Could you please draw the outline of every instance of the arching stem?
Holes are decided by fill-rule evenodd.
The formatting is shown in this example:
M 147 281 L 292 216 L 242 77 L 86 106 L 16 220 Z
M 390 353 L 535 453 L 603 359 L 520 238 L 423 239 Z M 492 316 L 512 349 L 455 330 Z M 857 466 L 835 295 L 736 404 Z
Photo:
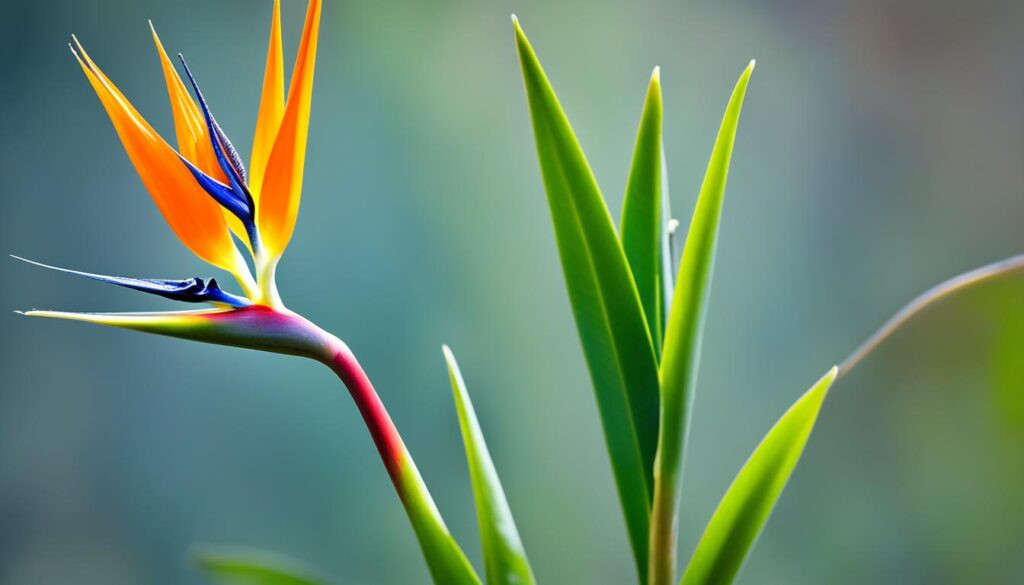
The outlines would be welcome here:
M 324 351 L 318 358 L 335 372 L 348 389 L 368 429 L 388 474 L 407 513 L 436 583 L 479 584 L 479 580 L 468 560 L 451 535 L 397 429 L 367 375 L 346 344 L 332 335 L 325 333 Z
M 937 285 L 918 296 L 900 310 L 854 351 L 839 365 L 839 376 L 845 375 L 861 362 L 869 354 L 878 347 L 896 331 L 914 317 L 934 304 L 970 287 L 1005 275 L 1024 270 L 1024 253 L 989 264 L 954 277 Z

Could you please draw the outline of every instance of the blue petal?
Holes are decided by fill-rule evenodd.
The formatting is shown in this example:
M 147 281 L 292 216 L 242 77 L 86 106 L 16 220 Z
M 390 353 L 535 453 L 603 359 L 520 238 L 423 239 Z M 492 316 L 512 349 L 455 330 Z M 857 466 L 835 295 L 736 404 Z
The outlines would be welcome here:
M 218 163 L 231 183 L 232 189 L 240 194 L 244 192 L 248 197 L 248 192 L 244 187 L 246 180 L 244 167 L 238 154 L 213 116 L 201 91 L 183 56 L 179 53 L 178 57 L 183 66 L 201 107 L 208 129 L 213 147 Z
M 248 226 L 251 222 L 251 215 L 252 206 L 242 199 L 229 187 L 206 174 L 185 158 L 178 155 L 202 188 L 219 204 L 241 220 Z
M 218 203 L 241 220 L 254 250 L 259 247 L 255 218 L 255 203 L 246 185 L 246 173 L 240 157 L 213 116 L 201 91 L 183 56 L 179 53 L 179 57 L 198 100 L 203 113 L 217 161 L 229 181 L 229 185 L 224 185 L 208 176 L 186 160 L 182 159 L 199 183 Z
M 181 280 L 149 279 L 100 275 L 53 266 L 11 255 L 11 257 L 30 264 L 119 286 L 152 294 L 177 301 L 196 303 L 211 303 L 239 307 L 248 306 L 252 304 L 249 300 L 229 293 L 221 289 L 214 278 L 193 278 Z
M 212 114 L 209 114 L 211 120 L 222 147 L 226 150 L 229 160 L 236 171 L 240 179 L 243 186 L 247 185 L 248 180 L 246 169 L 239 154 L 221 127 L 212 116 Z

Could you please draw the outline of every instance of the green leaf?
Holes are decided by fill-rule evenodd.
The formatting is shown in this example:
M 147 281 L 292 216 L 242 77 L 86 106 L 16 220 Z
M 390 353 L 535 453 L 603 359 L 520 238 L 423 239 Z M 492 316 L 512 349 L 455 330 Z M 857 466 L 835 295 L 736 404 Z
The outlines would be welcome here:
M 662 142 L 662 122 L 663 112 L 659 68 L 655 68 L 650 80 L 638 130 L 624 202 L 620 229 L 622 245 L 638 291 L 656 352 L 660 351 L 663 334 L 664 313 L 662 273 L 663 224 L 668 218 L 662 218 L 663 197 L 662 186 L 664 172 Z
M 686 239 L 668 320 L 664 347 L 660 367 L 661 399 L 662 406 L 655 489 L 651 523 L 651 585 L 667 585 L 675 580 L 676 550 L 676 530 L 684 450 L 691 414 L 691 406 L 698 368 L 703 329 L 727 176 L 744 96 L 754 65 L 753 60 L 740 77 L 730 98 L 706 172 Z
M 570 299 L 593 384 L 614 474 L 638 571 L 643 575 L 646 568 L 648 529 L 658 422 L 658 392 L 657 363 L 637 289 L 609 213 L 590 168 L 543 69 L 517 21 L 513 18 L 519 55 L 543 177 Z
M 485 441 L 458 365 L 450 349 L 444 345 L 443 350 L 448 368 L 465 448 L 477 511 L 485 568 L 487 585 L 535 585 L 535 580 L 510 509 Z
M 839 371 L 834 367 L 792 405 L 767 434 L 742 468 L 716 509 L 697 547 L 682 579 L 682 585 L 725 585 L 733 582 L 801 456 L 828 391 Z
M 276 553 L 239 547 L 228 547 L 205 545 L 198 545 L 192 552 L 192 559 L 210 581 L 225 585 L 324 585 L 334 582 L 320 575 L 302 563 Z

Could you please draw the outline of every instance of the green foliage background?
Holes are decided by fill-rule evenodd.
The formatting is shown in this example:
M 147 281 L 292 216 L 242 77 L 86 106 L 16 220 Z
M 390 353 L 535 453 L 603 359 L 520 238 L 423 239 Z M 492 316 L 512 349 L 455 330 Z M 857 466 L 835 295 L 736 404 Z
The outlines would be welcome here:
M 804 388 L 914 294 L 948 276 L 1024 249 L 1024 78 L 1023 7 L 1011 1 L 967 4 L 903 1 L 622 3 L 580 2 L 329 2 L 325 9 L 303 209 L 279 277 L 285 302 L 347 339 L 374 379 L 454 533 L 477 562 L 475 514 L 441 342 L 455 350 L 537 577 L 546 583 L 621 583 L 633 574 L 591 390 L 561 276 L 507 16 L 520 14 L 614 211 L 618 210 L 651 66 L 662 65 L 667 163 L 674 211 L 685 226 L 735 74 L 753 57 L 758 59 L 731 167 L 687 463 L 681 533 L 684 560 L 733 475 L 765 431 Z M 283 551 L 351 583 L 420 583 L 428 579 L 411 531 L 353 406 L 328 371 L 298 360 L 60 323 L 29 321 L 9 314 L 0 323 L 0 578 L 1 583 L 199 583 L 185 559 L 195 541 L 235 543 Z M 740 580 L 747 583 L 1000 583 L 1023 579 L 1024 493 L 1024 279 L 974 290 L 927 313 L 832 390 L 807 451 Z M 145 19 L 152 18 L 168 49 L 186 53 L 226 131 L 246 151 L 255 117 L 271 2 L 61 1 L 0 6 L 0 70 L 0 250 L 85 270 L 164 277 L 213 274 L 176 242 L 147 197 L 64 42 L 71 31 L 154 125 L 170 135 L 170 114 Z M 0 264 L 0 307 L 123 310 L 162 307 L 159 301 L 39 272 L 13 261 Z M 285 47 L 297 42 L 304 2 L 284 1 Z

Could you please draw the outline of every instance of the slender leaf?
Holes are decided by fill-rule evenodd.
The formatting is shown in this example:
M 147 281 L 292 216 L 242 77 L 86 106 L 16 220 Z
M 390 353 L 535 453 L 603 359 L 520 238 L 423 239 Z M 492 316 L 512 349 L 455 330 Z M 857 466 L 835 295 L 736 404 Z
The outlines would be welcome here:
M 657 354 L 661 349 L 664 322 L 662 277 L 663 225 L 662 208 L 664 204 L 662 190 L 663 175 L 662 130 L 663 111 L 659 68 L 655 68 L 650 80 L 638 130 L 629 177 L 624 199 L 620 231 L 623 249 L 635 281 Z
M 513 18 L 519 55 L 540 162 L 568 291 L 596 395 L 611 462 L 637 567 L 642 576 L 646 568 L 648 528 L 653 481 L 652 472 L 657 440 L 658 410 L 658 386 L 656 358 L 637 290 L 611 218 L 589 166 L 545 73 L 519 24 Z
M 829 389 L 837 376 L 838 369 L 833 367 L 798 400 L 786 412 L 766 435 L 740 471 L 716 509 L 697 547 L 681 581 L 682 585 L 726 585 L 733 582 L 800 458 Z
M 302 563 L 276 553 L 238 547 L 228 547 L 205 545 L 200 545 L 193 550 L 192 559 L 210 581 L 225 585 L 326 585 L 333 582 Z
M 443 350 L 448 368 L 465 448 L 476 505 L 485 567 L 486 583 L 490 585 L 535 585 L 535 580 L 498 475 L 491 458 L 459 367 L 450 348 L 444 345 Z
M 685 442 L 691 414 L 692 396 L 696 380 L 703 329 L 727 176 L 739 118 L 746 89 L 754 66 L 752 61 L 738 80 L 726 110 L 702 185 L 685 243 L 670 311 L 660 369 L 661 395 L 662 405 L 655 492 L 651 524 L 651 585 L 666 585 L 675 580 L 676 548 L 676 528 Z

